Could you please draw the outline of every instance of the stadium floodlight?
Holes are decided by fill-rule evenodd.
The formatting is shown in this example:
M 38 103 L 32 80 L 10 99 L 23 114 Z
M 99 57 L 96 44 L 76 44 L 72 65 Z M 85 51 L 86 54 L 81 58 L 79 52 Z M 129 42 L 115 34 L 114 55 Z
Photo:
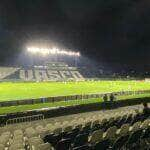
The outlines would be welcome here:
M 45 48 L 31 47 L 27 47 L 27 51 L 34 54 L 50 55 L 54 55 L 57 54 L 55 55 L 59 54 L 62 55 L 75 56 L 79 57 L 80 56 L 80 52 L 68 51 L 61 49 L 55 48 L 57 47 L 49 48 Z

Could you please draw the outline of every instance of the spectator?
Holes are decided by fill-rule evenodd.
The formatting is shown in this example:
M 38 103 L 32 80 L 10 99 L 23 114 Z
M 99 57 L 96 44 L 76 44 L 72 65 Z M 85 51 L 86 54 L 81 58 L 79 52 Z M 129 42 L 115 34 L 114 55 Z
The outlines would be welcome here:
M 112 103 L 115 99 L 115 97 L 113 93 L 111 93 L 110 96 L 110 100 Z
M 150 116 L 150 108 L 149 108 L 147 103 L 145 101 L 143 104 L 144 108 L 143 109 L 143 114 L 145 118 L 146 116 L 146 118 Z
M 108 97 L 106 93 L 103 97 L 103 101 L 106 102 L 108 101 Z

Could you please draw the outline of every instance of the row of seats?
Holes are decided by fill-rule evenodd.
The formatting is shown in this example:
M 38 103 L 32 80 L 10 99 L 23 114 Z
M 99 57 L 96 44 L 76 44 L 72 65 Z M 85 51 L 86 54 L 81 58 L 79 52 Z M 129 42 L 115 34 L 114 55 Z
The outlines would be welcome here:
M 122 147 L 126 142 L 128 147 L 132 147 L 133 143 L 137 143 L 141 136 L 142 138 L 146 137 L 150 130 L 149 126 L 150 124 L 150 119 L 143 120 L 145 119 L 142 115 L 138 114 L 135 116 L 131 116 L 131 115 L 120 118 L 119 117 L 115 119 L 111 118 L 110 120 L 106 120 L 100 123 L 98 121 L 93 122 L 93 124 L 89 123 L 85 124 L 85 126 L 78 126 L 74 127 L 74 128 L 69 126 L 62 130 L 59 128 L 52 133 L 46 136 L 45 135 L 44 141 L 50 143 L 54 146 L 56 150 L 60 150 L 75 149 L 73 150 L 82 149 L 107 149 L 111 147 L 113 149 L 117 149 L 121 147 Z M 122 119 L 125 121 L 121 123 L 123 124 L 118 125 L 119 128 L 117 128 L 116 123 Z M 110 125 L 107 129 L 106 126 L 108 124 Z
M 13 125 L 9 125 L 0 128 L 0 133 L 2 133 L 6 131 L 8 131 L 12 132 L 17 129 L 21 129 L 24 130 L 28 128 L 33 127 L 35 130 L 35 132 L 41 132 L 42 129 L 49 130 L 55 130 L 55 128 L 60 127 L 64 128 L 65 126 L 72 125 L 85 124 L 87 122 L 92 121 L 92 122 L 96 120 L 104 120 L 102 119 L 107 118 L 109 119 L 110 117 L 123 116 L 125 114 L 135 114 L 135 109 L 126 107 L 127 108 L 122 109 L 118 109 L 106 111 L 99 111 L 91 113 L 86 113 L 74 115 L 59 117 L 54 118 L 50 119 L 46 119 L 41 121 L 34 121 L 26 123 L 21 123 Z
M 122 125 L 127 124 L 131 126 L 133 126 L 135 122 L 139 120 L 144 121 L 137 115 L 138 113 L 134 110 L 138 108 L 138 107 L 128 107 L 124 108 L 120 108 L 113 110 L 102 111 L 73 115 L 70 117 L 61 117 L 49 119 L 41 121 L 35 121 L 28 123 L 22 123 L 13 125 L 9 125 L 5 127 L 1 127 L 0 130 L 0 150 L 6 149 L 9 150 L 44 150 L 50 150 L 56 148 L 61 150 L 63 148 L 55 145 L 57 145 L 59 141 L 68 139 L 68 144 L 70 140 L 72 144 L 76 136 L 84 134 L 88 137 L 88 142 L 92 143 L 93 137 L 91 136 L 94 131 L 99 130 L 100 130 L 103 136 L 107 136 L 108 129 L 114 126 L 116 126 L 118 134 L 124 131 L 118 131 L 120 130 Z M 49 136 L 49 137 L 54 140 L 53 143 L 50 139 L 48 140 L 45 139 Z
M 34 130 L 28 128 L 24 133 L 23 130 L 19 129 L 14 131 L 12 135 L 12 133 L 8 131 L 1 134 L 0 139 L 0 150 L 51 150 L 54 148 L 48 143 L 44 143 L 43 139 L 38 136 L 37 134 L 33 134 L 34 132 Z M 28 134 L 29 131 L 31 131 L 32 135 L 31 137 L 31 134 Z

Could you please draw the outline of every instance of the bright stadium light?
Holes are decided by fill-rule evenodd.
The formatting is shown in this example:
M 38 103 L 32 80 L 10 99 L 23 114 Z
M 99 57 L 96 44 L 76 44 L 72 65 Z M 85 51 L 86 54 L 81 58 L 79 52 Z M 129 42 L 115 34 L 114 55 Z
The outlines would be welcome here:
M 76 56 L 80 57 L 78 56 L 80 56 L 80 52 L 68 51 L 61 49 L 55 48 L 57 47 L 49 48 L 45 48 L 31 47 L 27 47 L 27 51 L 34 54 L 50 55 L 60 54 L 61 55 Z

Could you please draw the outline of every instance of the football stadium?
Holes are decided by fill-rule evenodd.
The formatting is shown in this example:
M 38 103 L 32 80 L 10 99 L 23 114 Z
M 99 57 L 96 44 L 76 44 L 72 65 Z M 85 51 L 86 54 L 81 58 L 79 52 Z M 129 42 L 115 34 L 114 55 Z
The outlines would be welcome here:
M 122 148 L 127 149 L 136 148 L 140 145 L 143 149 L 143 142 L 141 146 L 139 135 L 141 135 L 144 140 L 149 137 L 149 125 L 150 121 L 142 112 L 142 103 L 149 103 L 150 99 L 150 84 L 149 79 L 141 78 L 120 78 L 116 77 L 98 78 L 95 74 L 95 78 L 93 78 L 94 72 L 91 77 L 79 67 L 71 66 L 64 62 L 49 62 L 44 64 L 27 67 L 0 67 L 0 94 L 0 117 L 1 123 L 0 149 L 21 150 L 25 150 L 29 149 L 36 150 L 47 150 L 54 149 L 58 150 L 81 149 L 114 149 L 114 150 Z M 148 147 L 147 143 L 144 147 Z M 110 98 L 113 94 L 113 99 Z
M 0 93 L 1 91 L 0 103 L 3 108 L 0 112 L 1 114 L 6 113 L 19 112 L 43 108 L 48 108 L 53 107 L 58 108 L 61 106 L 68 106 L 85 104 L 94 103 L 102 103 L 104 94 L 110 95 L 110 93 L 116 93 L 116 101 L 128 99 L 142 98 L 149 97 L 150 93 L 149 94 L 150 88 L 150 82 L 145 79 L 141 80 L 135 79 L 109 79 L 87 78 L 81 74 L 79 70 L 75 67 L 71 67 L 63 62 L 51 62 L 44 66 L 35 66 L 32 68 L 26 68 L 4 67 L 0 67 L 1 80 Z
M 105 0 L 46 0 L 0 0 L 0 150 L 150 150 L 150 55 L 150 16 L 150 2 L 147 1 Z

